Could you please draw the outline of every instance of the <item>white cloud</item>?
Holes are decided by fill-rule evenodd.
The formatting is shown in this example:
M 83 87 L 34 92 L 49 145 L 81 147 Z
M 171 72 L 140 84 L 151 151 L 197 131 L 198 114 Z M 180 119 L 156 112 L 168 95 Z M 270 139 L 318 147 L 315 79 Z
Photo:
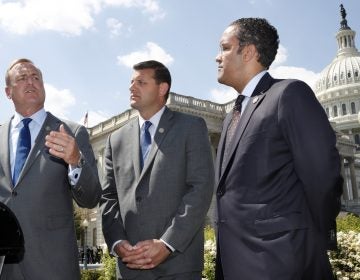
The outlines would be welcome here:
M 271 67 L 275 67 L 284 63 L 285 62 L 286 62 L 288 55 L 287 49 L 280 44 L 276 55 L 275 59 L 272 64 Z
M 293 66 L 287 66 L 281 65 L 286 62 L 288 57 L 288 53 L 287 49 L 283 46 L 279 44 L 279 49 L 274 61 L 270 67 L 269 72 L 274 78 L 287 79 L 297 79 L 302 80 L 307 83 L 312 88 L 319 75 L 312 71 L 304 68 Z
M 123 28 L 123 23 L 118 20 L 114 18 L 111 18 L 107 19 L 107 25 L 110 30 L 110 31 L 112 37 L 116 37 L 120 35 L 121 34 L 122 26 Z
M 20 0 L 16 2 L 4 2 L 0 1 L 0 26 L 5 30 L 12 33 L 23 34 L 40 31 L 47 30 L 59 32 L 70 35 L 80 35 L 83 30 L 93 28 L 94 22 L 94 16 L 100 12 L 104 8 L 109 7 L 136 8 L 142 10 L 143 13 L 149 15 L 150 20 L 162 19 L 166 14 L 160 7 L 157 0 L 65 0 L 60 1 L 56 0 Z
M 141 9 L 144 14 L 146 14 L 150 15 L 150 20 L 153 21 L 159 20 L 164 18 L 166 14 L 164 10 L 161 9 L 157 0 L 104 0 L 104 4 L 111 6 L 116 6 L 128 8 L 136 8 Z
M 233 90 L 235 89 L 228 87 L 224 87 L 226 88 L 222 88 L 212 89 L 210 92 L 211 96 L 210 100 L 221 104 L 229 102 L 234 99 L 236 98 L 237 94 L 236 90 Z
M 290 66 L 277 66 L 279 67 L 271 68 L 269 72 L 275 78 L 287 79 L 288 78 L 301 80 L 305 82 L 311 87 L 313 88 L 314 85 L 319 76 L 320 75 L 316 73 L 307 69 L 298 67 Z
M 87 127 L 92 127 L 98 124 L 99 123 L 109 119 L 110 118 L 109 114 L 106 113 L 102 111 L 88 111 L 88 122 Z M 79 123 L 83 125 L 84 124 L 85 114 L 79 121 Z
M 120 65 L 124 65 L 131 68 L 133 65 L 139 62 L 147 60 L 157 60 L 161 62 L 166 65 L 167 65 L 171 64 L 174 60 L 171 55 L 166 53 L 167 52 L 155 43 L 151 42 L 148 42 L 144 48 L 142 50 L 133 52 L 129 54 L 122 56 L 118 56 L 117 58 L 118 62 Z
M 0 4 L 0 25 L 6 30 L 13 33 L 22 34 L 43 30 L 50 30 L 75 35 L 79 35 L 83 29 L 88 29 L 93 26 L 94 21 L 92 17 L 94 13 L 98 12 L 100 8 L 98 1 L 78 0 L 64 0 L 60 1 L 52 0 L 24 0 L 16 2 L 8 2 Z
M 71 108 L 73 106 L 76 104 L 76 100 L 72 93 L 67 89 L 60 90 L 49 84 L 45 84 L 46 95 L 46 99 L 45 104 L 44 106 L 47 111 L 49 111 L 56 116 L 60 118 L 63 118 L 68 119 L 70 114 Z

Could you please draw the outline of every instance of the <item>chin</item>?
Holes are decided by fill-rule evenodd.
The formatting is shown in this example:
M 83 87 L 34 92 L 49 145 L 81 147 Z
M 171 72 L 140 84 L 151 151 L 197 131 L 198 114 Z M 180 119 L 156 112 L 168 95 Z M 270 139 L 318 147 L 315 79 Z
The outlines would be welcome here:
M 220 84 L 225 84 L 223 77 L 219 76 L 218 79 L 217 79 Z

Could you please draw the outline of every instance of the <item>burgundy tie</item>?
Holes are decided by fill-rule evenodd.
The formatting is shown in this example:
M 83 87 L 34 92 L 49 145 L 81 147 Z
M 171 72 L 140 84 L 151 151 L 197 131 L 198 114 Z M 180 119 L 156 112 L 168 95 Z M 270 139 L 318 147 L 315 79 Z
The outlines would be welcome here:
M 224 160 L 228 157 L 231 145 L 232 140 L 236 130 L 240 118 L 242 106 L 242 101 L 244 100 L 245 96 L 239 94 L 235 102 L 235 104 L 233 108 L 232 118 L 227 130 L 226 135 L 225 144 L 225 148 L 223 156 L 223 162 L 224 164 Z M 222 170 L 223 172 L 225 167 L 222 163 Z

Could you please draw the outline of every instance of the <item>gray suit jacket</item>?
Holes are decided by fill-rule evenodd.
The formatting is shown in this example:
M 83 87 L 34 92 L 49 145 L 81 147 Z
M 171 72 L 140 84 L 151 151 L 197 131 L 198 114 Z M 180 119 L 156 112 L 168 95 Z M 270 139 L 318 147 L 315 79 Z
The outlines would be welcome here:
M 276 80 L 266 73 L 255 89 L 251 99 L 241 116 L 228 158 L 223 158 L 223 152 L 227 127 L 231 118 L 230 114 L 225 120 L 219 144 L 216 166 L 216 180 L 218 211 L 218 244 L 219 250 L 217 267 L 223 269 L 223 275 L 216 278 L 229 280 L 248 279 L 274 279 L 278 280 L 289 279 L 333 279 L 326 253 L 331 235 L 335 232 L 335 218 L 339 210 L 342 185 L 339 154 L 336 148 L 336 137 L 324 111 L 312 91 L 305 83 L 295 80 Z M 225 165 L 223 173 L 221 167 Z
M 101 190 L 94 156 L 89 141 L 88 133 L 84 127 L 74 123 L 60 120 L 49 113 L 31 150 L 17 184 L 13 187 L 9 156 L 9 141 L 10 121 L 0 127 L 0 200 L 8 206 L 15 214 L 23 231 L 25 242 L 25 250 L 24 259 L 18 264 L 5 265 L 1 279 L 11 279 L 42 280 L 55 279 L 64 280 L 79 279 L 78 251 L 74 226 L 73 197 L 80 207 L 92 208 L 96 206 L 101 194 Z M 45 136 L 52 130 L 58 130 L 61 123 L 65 124 L 65 129 L 75 137 L 78 145 L 86 160 L 77 185 L 72 187 L 68 179 L 68 166 L 64 161 L 50 155 L 45 144 Z
M 170 110 L 166 108 L 162 116 L 155 135 L 153 144 L 146 160 L 142 171 L 140 170 L 139 131 L 138 118 L 134 119 L 111 135 L 108 140 L 105 153 L 105 175 L 103 185 L 103 194 L 100 202 L 103 220 L 103 231 L 107 245 L 111 248 L 117 240 L 127 240 L 134 245 L 139 241 L 151 239 L 162 239 L 176 249 L 167 260 L 156 268 L 148 271 L 130 270 L 118 259 L 118 265 L 120 276 L 129 279 L 136 276 L 146 280 L 148 277 L 194 271 L 201 271 L 203 264 L 203 224 L 212 196 L 214 183 L 213 162 L 206 125 L 203 119 Z

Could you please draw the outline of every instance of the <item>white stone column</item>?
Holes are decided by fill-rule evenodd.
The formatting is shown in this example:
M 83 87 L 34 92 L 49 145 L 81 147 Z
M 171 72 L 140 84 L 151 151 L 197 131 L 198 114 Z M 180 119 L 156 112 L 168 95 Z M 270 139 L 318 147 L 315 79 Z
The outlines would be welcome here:
M 354 162 L 354 158 L 349 158 L 349 164 L 350 176 L 352 191 L 353 195 L 353 199 L 357 199 L 359 198 L 357 186 L 356 179 L 355 169 Z
M 344 180 L 342 188 L 343 188 L 343 196 L 342 194 L 344 201 L 348 201 L 349 199 L 349 192 L 347 186 L 345 171 L 344 166 L 344 160 L 343 156 L 340 156 L 341 166 L 341 174 Z

